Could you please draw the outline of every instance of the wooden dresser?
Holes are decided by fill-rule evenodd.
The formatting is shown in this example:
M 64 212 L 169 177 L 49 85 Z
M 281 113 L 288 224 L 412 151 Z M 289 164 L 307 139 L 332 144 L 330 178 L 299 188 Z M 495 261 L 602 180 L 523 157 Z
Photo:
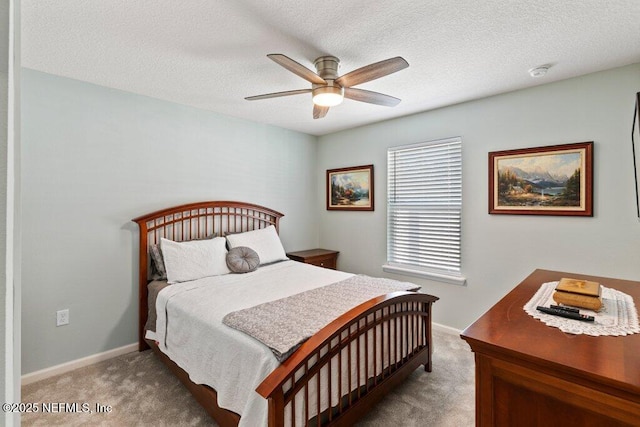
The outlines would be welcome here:
M 335 270 L 337 267 L 337 259 L 339 252 L 337 251 L 322 249 L 313 249 L 287 253 L 287 256 L 292 260 L 314 265 Z
M 617 289 L 632 296 L 637 308 L 640 304 L 640 282 L 543 270 L 536 270 L 479 319 L 462 332 L 461 337 L 468 342 L 475 354 L 476 372 L 476 426 L 610 426 L 629 425 L 640 426 L 640 334 L 624 336 L 603 336 L 571 335 L 549 326 L 525 313 L 523 307 L 537 291 L 542 283 L 556 281 L 563 277 L 580 278 L 599 282 L 606 287 Z

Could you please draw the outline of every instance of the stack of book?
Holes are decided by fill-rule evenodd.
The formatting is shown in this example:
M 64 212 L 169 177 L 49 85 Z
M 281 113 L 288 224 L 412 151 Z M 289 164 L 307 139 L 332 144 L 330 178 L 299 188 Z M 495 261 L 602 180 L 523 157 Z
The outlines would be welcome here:
M 578 307 L 598 311 L 602 307 L 601 292 L 601 285 L 596 282 L 578 279 L 562 278 L 559 282 L 552 297 L 556 303 L 571 306 Z

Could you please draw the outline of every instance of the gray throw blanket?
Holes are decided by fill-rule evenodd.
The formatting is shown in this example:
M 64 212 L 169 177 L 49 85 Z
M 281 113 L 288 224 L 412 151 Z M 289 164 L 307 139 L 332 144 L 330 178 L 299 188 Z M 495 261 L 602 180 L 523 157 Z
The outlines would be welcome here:
M 222 321 L 225 325 L 246 333 L 269 347 L 280 362 L 285 360 L 305 341 L 332 321 L 352 308 L 375 297 L 397 291 L 416 291 L 421 287 L 411 283 L 388 279 L 357 275 L 342 281 L 277 300 L 227 314 Z

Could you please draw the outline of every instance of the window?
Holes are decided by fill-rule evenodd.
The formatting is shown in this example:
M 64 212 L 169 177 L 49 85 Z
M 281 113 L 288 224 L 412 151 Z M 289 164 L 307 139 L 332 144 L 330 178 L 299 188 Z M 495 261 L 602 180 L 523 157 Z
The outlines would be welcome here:
M 384 271 L 418 276 L 461 285 L 466 281 L 461 274 L 461 237 L 462 179 L 461 138 L 456 138 L 440 140 L 389 148 L 388 153 L 388 207 L 387 230 L 387 264 L 383 267 Z

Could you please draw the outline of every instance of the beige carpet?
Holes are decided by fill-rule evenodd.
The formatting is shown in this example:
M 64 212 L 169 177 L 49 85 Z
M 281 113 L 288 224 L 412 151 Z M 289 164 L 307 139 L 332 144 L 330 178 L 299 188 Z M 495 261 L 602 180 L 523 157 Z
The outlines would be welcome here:
M 135 352 L 25 386 L 22 390 L 22 402 L 72 403 L 87 404 L 92 413 L 31 413 L 22 415 L 23 426 L 82 426 L 216 426 L 213 422 L 182 385 L 149 350 L 142 353 Z M 461 427 L 474 425 L 474 365 L 473 356 L 467 344 L 457 336 L 434 331 L 434 350 L 433 371 L 429 374 L 421 368 L 416 371 L 372 410 L 358 425 L 382 427 L 393 426 L 442 426 Z M 110 413 L 95 413 L 96 404 L 112 406 Z

